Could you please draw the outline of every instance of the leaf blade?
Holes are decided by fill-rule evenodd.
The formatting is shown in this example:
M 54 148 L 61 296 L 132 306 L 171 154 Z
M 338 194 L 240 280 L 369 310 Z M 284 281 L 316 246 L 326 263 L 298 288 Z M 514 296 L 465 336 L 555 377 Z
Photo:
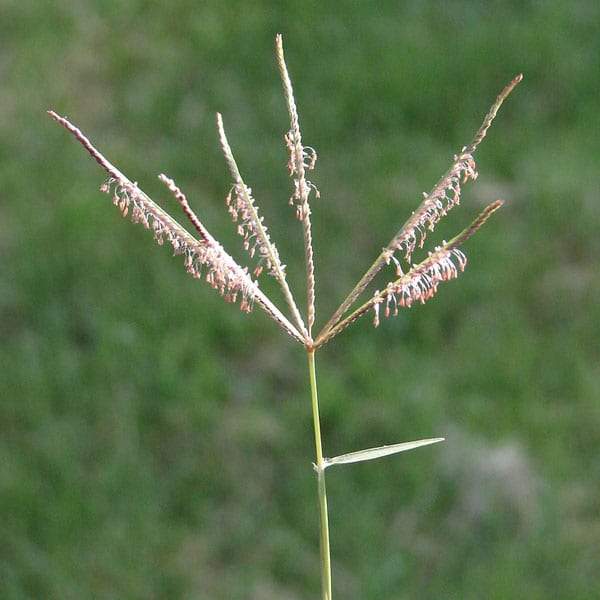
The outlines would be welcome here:
M 387 445 L 349 453 L 337 456 L 337 457 L 324 459 L 325 467 L 341 464 L 347 464 L 372 460 L 414 449 L 424 446 L 445 441 L 445 438 L 428 438 L 409 442 L 405 442 L 391 445 Z

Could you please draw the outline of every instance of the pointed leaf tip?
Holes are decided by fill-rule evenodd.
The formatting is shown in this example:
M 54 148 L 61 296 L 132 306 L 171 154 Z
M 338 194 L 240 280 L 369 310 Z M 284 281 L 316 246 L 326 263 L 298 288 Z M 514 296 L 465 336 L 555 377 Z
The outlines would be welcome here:
M 324 463 L 325 468 L 333 465 L 342 464 L 347 464 L 372 460 L 414 449 L 424 446 L 445 441 L 445 438 L 431 438 L 378 447 L 350 453 L 331 458 L 324 459 Z

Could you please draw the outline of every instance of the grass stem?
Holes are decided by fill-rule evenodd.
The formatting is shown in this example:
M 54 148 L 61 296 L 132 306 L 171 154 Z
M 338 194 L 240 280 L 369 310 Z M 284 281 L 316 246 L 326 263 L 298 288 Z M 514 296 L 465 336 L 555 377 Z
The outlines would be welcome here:
M 321 575 L 322 581 L 322 600 L 332 600 L 331 568 L 328 515 L 325 474 L 325 465 L 323 456 L 320 423 L 315 364 L 314 349 L 307 350 L 310 381 L 312 410 L 316 453 L 316 470 L 318 478 L 318 489 L 320 520 Z

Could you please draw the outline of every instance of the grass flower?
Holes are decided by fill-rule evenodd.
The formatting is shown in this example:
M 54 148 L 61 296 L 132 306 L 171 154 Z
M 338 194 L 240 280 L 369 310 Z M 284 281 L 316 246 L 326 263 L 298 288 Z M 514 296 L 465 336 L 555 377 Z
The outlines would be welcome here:
M 424 303 L 437 293 L 440 283 L 454 279 L 464 270 L 467 260 L 461 247 L 504 203 L 498 199 L 486 207 L 470 226 L 453 238 L 430 251 L 425 259 L 415 265 L 410 263 L 414 250 L 424 246 L 428 234 L 449 211 L 460 203 L 463 186 L 478 176 L 473 154 L 486 135 L 502 103 L 523 77 L 517 75 L 500 93 L 485 117 L 472 142 L 461 149 L 448 169 L 381 252 L 316 336 L 311 336 L 315 320 L 315 280 L 311 217 L 311 201 L 319 196 L 318 190 L 307 178 L 307 173 L 315 168 L 317 152 L 303 143 L 291 79 L 285 62 L 282 37 L 277 35 L 275 51 L 291 125 L 284 137 L 289 155 L 288 167 L 293 187 L 290 199 L 303 231 L 306 277 L 306 304 L 304 317 L 286 280 L 286 270 L 249 187 L 242 177 L 225 132 L 222 116 L 217 114 L 218 137 L 233 182 L 225 202 L 251 259 L 257 259 L 252 274 L 258 278 L 263 270 L 276 279 L 283 293 L 289 313 L 289 318 L 261 291 L 247 268 L 240 266 L 212 236 L 192 209 L 185 195 L 172 179 L 163 174 L 159 177 L 176 200 L 194 228 L 196 235 L 192 235 L 113 165 L 97 150 L 79 128 L 53 111 L 48 111 L 50 116 L 74 136 L 106 173 L 107 178 L 100 189 L 110 196 L 122 215 L 152 231 L 157 244 L 170 243 L 174 254 L 183 257 L 186 271 L 195 278 L 203 279 L 229 302 L 238 303 L 241 311 L 250 312 L 256 304 L 282 329 L 305 348 L 307 354 L 316 455 L 314 466 L 316 472 L 320 517 L 322 597 L 327 600 L 332 598 L 331 567 L 325 469 L 332 466 L 375 459 L 443 441 L 443 438 L 430 438 L 357 451 L 331 458 L 325 457 L 323 452 L 316 378 L 315 352 L 363 315 L 372 311 L 376 327 L 382 315 L 388 317 L 417 302 Z M 373 292 L 370 298 L 351 312 L 352 308 L 384 266 L 395 264 L 395 275 L 383 289 Z

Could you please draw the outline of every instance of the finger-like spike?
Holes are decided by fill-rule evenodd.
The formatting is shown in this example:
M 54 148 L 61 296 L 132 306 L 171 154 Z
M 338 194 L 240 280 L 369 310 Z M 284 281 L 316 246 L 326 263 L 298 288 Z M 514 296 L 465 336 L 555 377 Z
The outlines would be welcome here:
M 448 281 L 456 278 L 464 269 L 466 265 L 466 257 L 458 247 L 470 238 L 487 220 L 491 215 L 503 205 L 503 200 L 497 200 L 485 208 L 469 227 L 447 242 L 431 251 L 427 258 L 420 263 L 412 267 L 409 271 L 390 283 L 381 291 L 376 291 L 372 298 L 366 302 L 347 317 L 339 322 L 327 332 L 316 339 L 315 346 L 319 347 L 329 341 L 368 311 L 373 309 L 375 315 L 374 324 L 379 325 L 379 306 L 382 302 L 393 303 L 398 306 L 407 308 L 416 302 L 424 303 L 435 295 L 441 282 Z M 392 312 L 385 309 L 384 316 L 388 317 Z M 397 315 L 397 309 L 392 313 Z
M 101 154 L 79 128 L 53 111 L 48 111 L 49 115 L 77 139 L 108 175 L 108 179 L 101 187 L 102 192 L 113 195 L 113 200 L 124 216 L 129 215 L 133 223 L 141 223 L 147 228 L 152 228 L 157 243 L 162 244 L 165 239 L 170 243 L 175 254 L 184 255 L 186 271 L 195 278 L 199 277 L 203 266 L 206 270 L 206 281 L 229 301 L 241 296 L 240 308 L 245 311 L 252 309 L 254 301 L 293 338 L 302 343 L 304 339 L 300 333 L 259 289 L 245 270 L 234 261 L 202 225 L 197 217 L 190 209 L 185 196 L 172 180 L 162 174 L 161 179 L 174 195 L 200 234 L 199 239 L 194 238 L 191 234 L 154 202 L 140 189 L 136 183 L 132 182 Z
M 259 249 L 262 265 L 255 272 L 262 272 L 263 265 L 278 281 L 292 313 L 297 327 L 304 337 L 308 339 L 309 335 L 287 282 L 284 267 L 275 244 L 271 241 L 267 227 L 263 224 L 264 218 L 260 216 L 252 194 L 251 188 L 247 186 L 243 180 L 229 144 L 225 131 L 221 114 L 217 112 L 217 125 L 220 142 L 229 170 L 234 181 L 234 185 L 227 198 L 227 202 L 233 215 L 241 221 L 237 232 L 245 238 L 244 248 L 248 251 L 250 247 L 246 240 L 250 238 L 256 238 L 256 245 Z M 252 257 L 254 253 L 254 246 L 250 252 Z
M 315 190 L 315 196 L 319 197 L 318 191 L 314 185 L 306 179 L 305 170 L 314 168 L 317 156 L 315 150 L 303 147 L 297 109 L 294 97 L 293 89 L 284 56 L 282 37 L 279 33 L 276 37 L 276 56 L 287 104 L 291 127 L 284 138 L 290 155 L 288 166 L 290 174 L 294 179 L 294 191 L 289 203 L 296 206 L 296 215 L 302 223 L 303 229 L 305 254 L 307 289 L 307 308 L 308 330 L 309 336 L 315 319 L 315 288 L 314 263 L 312 241 L 312 227 L 310 217 L 309 197 L 311 190 Z
M 475 180 L 478 176 L 473 154 L 487 133 L 501 105 L 511 92 L 522 79 L 523 75 L 518 75 L 500 93 L 485 117 L 472 142 L 463 148 L 459 154 L 454 156 L 454 161 L 448 170 L 429 193 L 424 195 L 423 201 L 377 258 L 334 313 L 317 337 L 317 340 L 328 336 L 328 332 L 336 325 L 364 291 L 384 265 L 389 263 L 389 252 L 402 252 L 409 261 L 417 243 L 421 248 L 426 238 L 426 230 L 433 230 L 441 218 L 447 214 L 449 210 L 460 203 L 462 187 L 468 180 Z

